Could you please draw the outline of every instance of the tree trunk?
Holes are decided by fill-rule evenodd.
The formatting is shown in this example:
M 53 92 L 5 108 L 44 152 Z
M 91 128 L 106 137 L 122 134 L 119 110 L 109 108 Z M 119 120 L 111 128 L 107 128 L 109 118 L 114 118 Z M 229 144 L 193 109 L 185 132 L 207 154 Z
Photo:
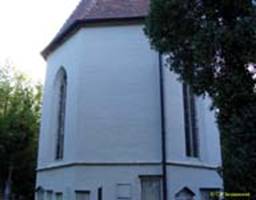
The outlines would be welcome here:
M 4 194 L 4 199 L 2 200 L 11 200 L 11 194 L 12 180 L 13 166 L 11 165 L 8 170 L 8 177 L 5 183 Z

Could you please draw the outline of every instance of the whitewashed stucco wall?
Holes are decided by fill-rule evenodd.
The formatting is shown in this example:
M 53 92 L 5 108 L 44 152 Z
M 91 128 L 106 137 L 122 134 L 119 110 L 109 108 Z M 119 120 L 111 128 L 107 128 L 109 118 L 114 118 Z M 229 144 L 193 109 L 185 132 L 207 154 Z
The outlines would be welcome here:
M 75 200 L 75 191 L 90 191 L 90 199 L 97 199 L 97 191 L 101 186 L 103 189 L 103 199 L 109 200 L 112 199 L 118 199 L 117 192 L 117 184 L 125 184 L 130 185 L 131 195 L 131 199 L 136 200 L 141 200 L 141 185 L 139 175 L 157 175 L 161 174 L 161 166 L 152 166 L 148 165 L 138 166 L 140 165 L 107 166 L 92 165 L 90 166 L 77 166 L 73 167 L 49 170 L 49 171 L 40 172 L 38 176 L 37 184 L 42 186 L 46 190 L 52 190 L 55 192 L 62 192 L 65 200 Z M 191 189 L 195 194 L 195 200 L 200 200 L 200 189 L 213 189 L 222 188 L 222 179 L 217 175 L 215 171 L 211 169 L 174 166 L 168 166 L 168 195 L 169 199 L 174 199 L 176 193 L 179 192 L 182 188 L 187 187 Z
M 159 100 L 158 59 L 156 52 L 152 51 L 140 25 L 131 25 L 129 26 L 123 26 L 92 28 L 82 29 L 69 40 L 60 48 L 55 51 L 48 59 L 48 71 L 46 79 L 45 91 L 44 106 L 43 111 L 40 152 L 39 155 L 39 167 L 46 163 L 50 163 L 53 158 L 55 141 L 53 138 L 55 125 L 50 117 L 52 112 L 50 96 L 54 94 L 53 85 L 55 74 L 61 65 L 67 70 L 68 82 L 64 160 L 65 162 L 72 161 L 107 161 L 111 162 L 115 161 L 119 162 L 126 161 L 160 161 L 160 106 Z
M 149 43 L 142 29 L 142 25 L 90 27 L 82 29 L 48 57 L 48 67 L 46 79 L 40 140 L 39 159 L 39 168 L 54 162 L 56 124 L 53 116 L 54 108 L 52 104 L 54 93 L 54 80 L 57 72 L 62 65 L 67 71 L 68 81 L 67 104 L 66 117 L 64 162 L 159 162 L 161 158 L 161 142 L 159 81 L 158 56 L 156 52 L 150 49 Z M 166 68 L 164 68 L 165 107 L 167 140 L 167 155 L 170 162 L 180 161 L 190 163 L 200 163 L 217 165 L 221 164 L 219 138 L 213 113 L 209 111 L 209 99 L 199 98 L 197 104 L 200 138 L 200 159 L 188 159 L 185 154 L 185 141 L 182 90 L 182 84 L 177 81 L 177 77 Z
M 74 199 L 74 190 L 91 190 L 91 199 L 97 199 L 97 187 L 103 187 L 104 193 L 104 199 L 115 199 L 116 184 L 123 183 L 131 184 L 132 192 L 132 199 L 140 200 L 140 184 L 139 175 L 161 175 L 161 128 L 159 84 L 158 54 L 151 49 L 148 41 L 142 30 L 143 25 L 102 26 L 86 27 L 80 30 L 49 56 L 44 94 L 38 163 L 37 186 L 42 186 L 46 189 L 64 193 L 64 199 Z M 201 152 L 201 159 L 188 159 L 185 155 L 185 140 L 183 111 L 182 88 L 175 75 L 164 68 L 165 92 L 165 111 L 166 117 L 168 176 L 169 197 L 173 198 L 176 192 L 184 186 L 189 186 L 199 197 L 199 188 L 205 187 L 212 188 L 222 188 L 222 180 L 213 168 L 221 163 L 219 141 L 219 137 L 214 120 L 213 113 L 208 111 L 209 100 L 199 100 L 197 104 L 198 108 Z M 54 122 L 54 84 L 56 75 L 61 66 L 67 70 L 68 83 L 67 92 L 65 134 L 65 148 L 63 161 L 54 161 L 56 137 L 55 139 L 56 122 Z M 50 168 L 60 166 L 64 164 L 68 164 L 59 168 Z
M 85 144 L 77 149 L 77 155 L 80 155 L 80 159 L 92 161 L 106 161 L 123 162 L 132 161 L 136 162 L 141 161 L 160 161 L 160 142 L 159 131 L 160 127 L 159 94 L 157 60 L 157 54 L 150 49 L 148 42 L 144 36 L 141 26 L 132 25 L 134 26 L 109 27 L 105 27 L 90 29 L 85 30 L 82 34 L 84 44 L 82 49 L 84 62 L 80 68 L 79 77 L 80 82 L 79 93 L 79 102 L 80 108 L 78 112 L 78 116 L 83 116 L 78 125 L 78 133 L 79 143 Z
M 220 140 L 215 117 L 214 116 L 214 111 L 210 111 L 211 102 L 208 96 L 196 98 L 196 106 L 197 124 L 199 136 L 199 146 L 200 155 L 198 159 L 190 158 L 186 156 L 185 140 L 184 115 L 183 98 L 183 94 L 182 83 L 178 80 L 178 76 L 169 70 L 165 64 L 163 69 L 164 79 L 165 109 L 166 121 L 166 125 L 167 143 L 168 141 L 167 149 L 168 161 L 179 161 L 192 164 L 206 164 L 210 165 L 221 166 Z

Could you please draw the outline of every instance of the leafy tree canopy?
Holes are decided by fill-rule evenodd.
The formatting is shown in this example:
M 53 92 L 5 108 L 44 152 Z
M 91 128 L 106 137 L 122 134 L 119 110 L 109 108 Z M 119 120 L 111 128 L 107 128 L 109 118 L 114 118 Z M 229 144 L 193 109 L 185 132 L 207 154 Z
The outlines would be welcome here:
M 0 194 L 3 194 L 6 187 L 10 187 L 12 190 L 12 194 L 15 194 L 26 199 L 33 199 L 35 175 L 37 141 L 40 112 L 41 88 L 40 84 L 33 86 L 29 80 L 21 73 L 16 71 L 13 67 L 7 66 L 0 68 L 0 190 L 1 188 Z
M 255 2 L 251 0 L 151 0 L 150 11 L 149 15 L 146 21 L 146 27 L 145 32 L 149 36 L 152 46 L 157 50 L 169 56 L 168 62 L 171 69 L 179 75 L 180 79 L 190 84 L 196 94 L 201 95 L 209 94 L 213 101 L 213 107 L 217 110 L 216 114 L 219 127 L 221 134 L 224 164 L 225 189 L 229 191 L 240 191 L 256 193 L 256 172 L 254 169 L 256 166 L 256 108 L 255 81 L 252 77 L 255 72 L 256 54 L 256 9 Z

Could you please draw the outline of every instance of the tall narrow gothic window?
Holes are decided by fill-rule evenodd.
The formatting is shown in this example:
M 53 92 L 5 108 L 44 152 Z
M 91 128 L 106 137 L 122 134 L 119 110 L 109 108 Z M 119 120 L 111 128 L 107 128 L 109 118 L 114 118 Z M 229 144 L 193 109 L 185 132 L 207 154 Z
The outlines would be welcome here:
M 190 157 L 198 157 L 199 155 L 198 133 L 197 125 L 196 106 L 195 101 L 195 97 L 191 88 L 187 84 L 183 84 L 183 91 L 184 111 L 184 116 L 185 130 L 186 150 L 186 155 Z
M 65 117 L 66 103 L 67 83 L 67 78 L 66 71 L 62 68 L 61 68 L 58 74 L 56 86 L 57 86 L 57 97 L 56 101 L 57 105 L 57 132 L 56 151 L 56 159 L 58 160 L 63 159 L 64 147 L 64 137 Z

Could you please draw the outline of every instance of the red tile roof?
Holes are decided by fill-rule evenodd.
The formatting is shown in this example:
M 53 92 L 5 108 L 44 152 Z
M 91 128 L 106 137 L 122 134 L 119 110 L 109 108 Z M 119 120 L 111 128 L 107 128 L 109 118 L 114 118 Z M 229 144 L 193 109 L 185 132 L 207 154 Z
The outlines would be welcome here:
M 143 18 L 147 15 L 149 6 L 149 0 L 81 0 L 80 4 L 77 7 L 73 13 L 63 26 L 59 32 L 49 45 L 43 50 L 42 54 L 45 58 L 61 44 L 65 40 L 66 36 L 70 35 L 73 31 L 77 30 L 83 25 L 87 23 L 92 23 L 107 21 L 136 19 Z

